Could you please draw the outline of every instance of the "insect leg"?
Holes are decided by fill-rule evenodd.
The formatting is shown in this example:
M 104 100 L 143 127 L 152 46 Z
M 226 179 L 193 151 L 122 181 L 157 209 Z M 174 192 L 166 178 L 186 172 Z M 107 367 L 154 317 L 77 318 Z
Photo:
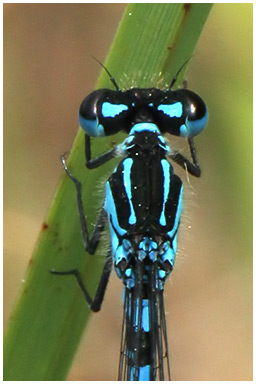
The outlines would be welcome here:
M 93 169 L 98 167 L 102 165 L 110 160 L 116 156 L 117 152 L 117 148 L 115 147 L 112 149 L 104 153 L 96 158 L 92 159 L 91 156 L 91 145 L 90 136 L 86 135 L 85 136 L 85 149 L 86 163 L 86 167 L 89 169 Z
M 66 271 L 59 271 L 51 270 L 50 273 L 58 275 L 72 275 L 76 278 L 77 282 L 83 293 L 86 301 L 90 307 L 91 311 L 97 312 L 100 310 L 104 297 L 106 289 L 109 279 L 112 268 L 112 259 L 111 250 L 109 250 L 107 254 L 100 280 L 97 289 L 96 293 L 93 300 L 86 289 L 80 273 L 77 269 Z
M 193 140 L 194 139 L 190 138 L 188 140 L 192 162 L 180 153 L 179 152 L 175 152 L 174 154 L 169 155 L 169 157 L 183 168 L 186 169 L 191 174 L 196 177 L 200 177 L 201 173 L 201 171 L 198 160 L 197 159 L 196 151 Z
M 76 187 L 78 208 L 83 240 L 84 246 L 86 251 L 91 254 L 94 254 L 96 250 L 100 240 L 101 235 L 106 223 L 107 217 L 105 210 L 102 208 L 99 215 L 91 238 L 89 236 L 83 207 L 81 191 L 81 184 L 71 173 L 67 167 L 65 161 L 65 157 L 62 155 L 61 160 L 65 170 L 70 179 L 72 180 Z M 83 293 L 85 298 L 91 309 L 95 312 L 99 311 L 103 300 L 106 288 L 108 282 L 112 267 L 112 262 L 111 251 L 109 250 L 107 254 L 106 260 L 103 269 L 99 284 L 94 298 L 92 299 L 88 293 L 84 285 L 80 272 L 76 269 L 71 270 L 67 271 L 59 271 L 51 270 L 50 273 L 58 275 L 73 275 L 76 279 Z

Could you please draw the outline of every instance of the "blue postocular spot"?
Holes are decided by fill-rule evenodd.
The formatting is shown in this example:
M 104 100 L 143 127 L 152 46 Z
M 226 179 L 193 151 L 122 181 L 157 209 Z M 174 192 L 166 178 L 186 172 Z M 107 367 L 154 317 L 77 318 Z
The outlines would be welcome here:
M 181 102 L 177 102 L 173 104 L 160 104 L 157 108 L 158 110 L 163 112 L 165 114 L 172 118 L 173 117 L 179 118 L 181 117 L 183 112 L 182 104 Z
M 86 119 L 79 114 L 79 122 L 81 127 L 85 132 L 87 135 L 95 137 L 101 137 L 105 136 L 104 128 L 103 125 L 99 124 L 98 125 L 98 120 L 97 118 L 93 120 L 87 119 Z
M 124 104 L 113 104 L 108 102 L 104 102 L 102 105 L 102 116 L 106 118 L 109 117 L 113 118 L 118 115 L 124 111 L 128 110 L 128 106 Z

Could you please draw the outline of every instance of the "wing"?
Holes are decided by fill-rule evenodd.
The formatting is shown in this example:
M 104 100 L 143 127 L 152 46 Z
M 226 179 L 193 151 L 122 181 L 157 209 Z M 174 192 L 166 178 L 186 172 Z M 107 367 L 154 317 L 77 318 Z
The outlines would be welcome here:
M 124 311 L 122 331 L 121 350 L 118 380 L 125 381 L 147 381 L 170 380 L 170 375 L 168 349 L 167 335 L 164 306 L 163 289 L 158 289 L 158 270 L 157 263 L 151 263 L 146 265 L 142 262 L 136 261 L 135 272 L 135 286 L 131 289 L 125 288 L 124 303 Z

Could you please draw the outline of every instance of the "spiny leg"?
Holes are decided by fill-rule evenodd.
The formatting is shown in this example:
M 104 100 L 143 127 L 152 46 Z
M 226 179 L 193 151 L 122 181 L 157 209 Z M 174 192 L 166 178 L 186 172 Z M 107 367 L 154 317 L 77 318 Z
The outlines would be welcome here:
M 194 139 L 190 138 L 188 140 L 192 162 L 180 153 L 178 152 L 173 152 L 175 153 L 169 155 L 169 157 L 183 168 L 186 169 L 191 174 L 196 177 L 200 177 L 201 173 L 201 171 L 198 160 L 197 159 L 196 151 L 193 140 Z
M 91 140 L 90 136 L 86 135 L 85 136 L 85 151 L 86 163 L 86 167 L 89 169 L 93 169 L 98 167 L 102 165 L 115 157 L 117 153 L 117 148 L 115 147 L 99 156 L 96 158 L 92 159 L 91 152 Z
M 75 185 L 77 194 L 77 201 L 80 220 L 82 234 L 84 246 L 86 251 L 91 254 L 94 254 L 98 246 L 100 239 L 102 233 L 106 224 L 107 216 L 105 211 L 103 207 L 100 212 L 91 238 L 89 236 L 84 211 L 82 200 L 81 188 L 81 184 L 71 173 L 67 167 L 66 164 L 64 155 L 62 155 L 61 160 L 64 168 L 67 174 L 72 181 Z M 85 287 L 80 273 L 77 269 L 73 269 L 68 271 L 59 271 L 51 270 L 50 273 L 58 275 L 73 275 L 76 279 L 82 291 L 87 302 L 92 310 L 96 312 L 99 311 L 103 300 L 106 288 L 112 268 L 112 262 L 111 253 L 110 249 L 107 253 L 107 255 L 98 287 L 94 298 L 92 299 L 88 293 Z
M 104 297 L 106 289 L 109 279 L 112 268 L 112 259 L 111 250 L 109 250 L 107 254 L 100 280 L 97 289 L 96 293 L 93 299 L 92 299 L 84 285 L 80 272 L 76 269 L 71 270 L 67 271 L 59 271 L 51 270 L 50 272 L 53 274 L 65 276 L 70 275 L 74 276 L 76 278 L 77 282 L 83 293 L 86 301 L 92 311 L 97 312 L 100 310 Z

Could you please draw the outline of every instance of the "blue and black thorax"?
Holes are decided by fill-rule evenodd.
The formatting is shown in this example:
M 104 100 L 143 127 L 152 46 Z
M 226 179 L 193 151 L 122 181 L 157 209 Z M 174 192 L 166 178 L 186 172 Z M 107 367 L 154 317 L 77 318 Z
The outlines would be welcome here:
M 170 149 L 154 123 L 137 123 L 132 129 L 128 138 L 122 145 L 125 156 L 111 176 L 106 185 L 106 192 L 105 209 L 108 215 L 111 233 L 113 255 L 118 273 L 128 285 L 133 285 L 130 267 L 134 260 L 144 262 L 157 262 L 161 271 L 161 279 L 165 280 L 166 274 L 170 272 L 173 266 L 176 249 L 176 238 L 179 222 L 182 205 L 182 183 L 178 176 L 173 174 L 173 168 L 166 158 Z

